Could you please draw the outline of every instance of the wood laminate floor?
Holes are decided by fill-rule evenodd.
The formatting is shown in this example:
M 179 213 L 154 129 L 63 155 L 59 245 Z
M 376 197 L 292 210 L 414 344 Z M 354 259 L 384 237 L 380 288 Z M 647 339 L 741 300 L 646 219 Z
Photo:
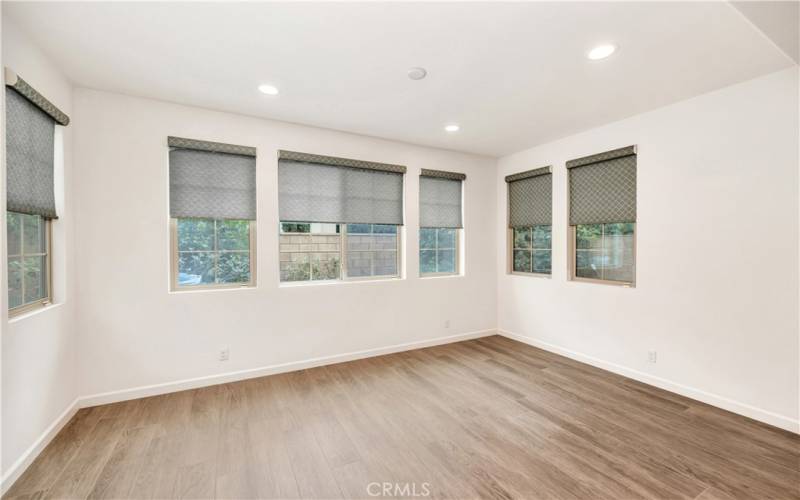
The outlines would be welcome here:
M 583 498 L 587 499 L 678 498 L 710 500 L 736 498 L 800 498 L 800 437 L 673 394 L 498 336 L 80 410 L 9 491 L 7 498 L 370 498 L 370 492 L 396 495 L 459 498 Z

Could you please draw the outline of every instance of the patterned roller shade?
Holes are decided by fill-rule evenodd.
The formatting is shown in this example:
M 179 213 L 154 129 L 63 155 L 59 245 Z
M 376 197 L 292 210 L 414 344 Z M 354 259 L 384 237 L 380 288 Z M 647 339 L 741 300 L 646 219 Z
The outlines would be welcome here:
M 566 162 L 569 172 L 569 219 L 571 225 L 628 222 L 636 222 L 636 191 L 637 159 L 635 146 L 623 148 Z
M 327 166 L 348 167 L 369 170 L 373 170 L 404 174 L 407 171 L 406 166 L 345 158 L 312 154 L 292 151 L 279 150 L 279 160 L 323 165 Z
M 507 176 L 509 205 L 509 227 L 524 227 L 536 225 L 552 225 L 552 181 L 551 166 L 541 168 Z
M 187 142 L 181 143 L 183 147 L 176 147 L 177 141 L 170 140 L 171 147 L 169 155 L 170 209 L 171 218 L 204 218 L 256 220 L 256 159 L 252 155 L 212 151 L 207 147 L 203 149 L 190 149 L 191 144 Z M 225 145 L 227 151 L 239 151 L 246 152 L 252 149 L 244 146 Z M 202 141 L 196 141 L 202 145 L 219 144 Z
M 420 227 L 447 228 L 462 228 L 462 180 L 441 176 L 430 176 L 424 175 L 420 175 Z
M 68 116 L 18 75 L 8 68 L 4 68 L 4 77 L 6 86 L 11 87 L 59 124 L 65 126 L 69 124 L 70 120 Z
M 278 164 L 279 196 L 279 213 L 281 221 L 298 222 L 350 223 L 362 223 L 403 225 L 403 173 L 406 167 L 299 153 L 280 151 Z M 326 158 L 331 158 L 331 163 L 323 163 Z
M 6 86 L 6 157 L 7 179 L 7 209 L 11 211 L 36 215 L 52 219 L 57 218 L 54 191 L 54 148 L 55 122 L 53 118 L 13 88 Z

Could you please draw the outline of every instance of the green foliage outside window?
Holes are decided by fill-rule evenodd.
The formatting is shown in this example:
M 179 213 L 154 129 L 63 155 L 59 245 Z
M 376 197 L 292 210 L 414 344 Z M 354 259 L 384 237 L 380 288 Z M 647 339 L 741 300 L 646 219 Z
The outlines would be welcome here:
M 536 225 L 534 226 L 514 228 L 513 233 L 513 272 L 551 274 L 551 244 L 552 236 L 551 225 Z
M 177 224 L 178 254 L 178 285 L 183 286 L 246 283 L 250 282 L 251 277 L 250 262 L 250 220 L 178 219 Z

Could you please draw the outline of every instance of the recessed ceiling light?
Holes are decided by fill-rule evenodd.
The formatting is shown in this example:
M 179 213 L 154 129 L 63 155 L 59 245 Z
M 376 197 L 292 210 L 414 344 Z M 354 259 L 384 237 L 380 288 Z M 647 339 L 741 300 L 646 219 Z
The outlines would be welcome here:
M 413 80 L 420 80 L 426 78 L 427 72 L 424 68 L 418 67 L 413 67 L 408 70 L 408 77 Z
M 450 132 L 456 132 L 460 130 L 460 126 L 456 124 L 449 124 L 444 127 L 445 131 Z
M 261 84 L 263 85 L 259 85 L 258 90 L 263 93 L 269 95 L 276 95 L 280 92 L 279 91 L 275 86 L 267 84 Z
M 604 44 L 593 48 L 587 55 L 588 58 L 592 60 L 598 60 L 606 58 L 613 54 L 617 48 L 613 45 L 609 44 Z

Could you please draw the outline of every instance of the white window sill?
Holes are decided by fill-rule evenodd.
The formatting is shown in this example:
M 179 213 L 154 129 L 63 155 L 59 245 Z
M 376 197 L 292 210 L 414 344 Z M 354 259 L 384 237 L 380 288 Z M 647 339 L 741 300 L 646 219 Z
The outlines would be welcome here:
M 286 282 L 279 282 L 279 288 L 298 288 L 322 286 L 349 285 L 371 283 L 400 282 L 405 281 L 405 279 L 401 277 L 389 277 L 385 278 L 337 280 L 304 281 Z
M 8 323 L 12 324 L 23 321 L 32 317 L 52 311 L 60 307 L 65 303 L 60 302 L 58 303 L 51 303 L 41 307 L 16 315 L 9 318 Z
M 445 279 L 460 278 L 464 278 L 466 275 L 459 273 L 453 273 L 451 274 L 420 274 L 419 278 L 424 280 Z
M 542 273 L 534 273 L 514 272 L 510 272 L 509 275 L 512 276 L 528 277 L 539 278 L 550 279 L 552 278 L 552 274 Z
M 168 290 L 168 294 L 176 294 L 176 295 L 215 292 L 228 292 L 246 290 L 254 290 L 258 287 L 254 285 L 243 286 L 207 287 L 195 289 L 189 288 L 181 288 Z

